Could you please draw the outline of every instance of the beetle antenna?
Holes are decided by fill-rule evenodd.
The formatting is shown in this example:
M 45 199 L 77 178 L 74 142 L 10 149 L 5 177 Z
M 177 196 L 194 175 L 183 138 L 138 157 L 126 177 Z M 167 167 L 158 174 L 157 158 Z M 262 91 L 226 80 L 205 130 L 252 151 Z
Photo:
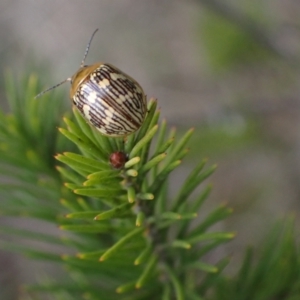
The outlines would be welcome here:
M 35 99 L 39 98 L 41 96 L 45 93 L 53 89 L 54 89 L 59 86 L 68 81 L 71 81 L 71 78 L 68 78 L 63 81 L 43 91 L 37 95 L 36 94 Z
M 80 67 L 83 67 L 85 62 L 85 60 L 89 51 L 90 45 L 92 41 L 95 34 L 99 29 L 97 28 L 93 33 L 87 45 L 83 59 L 81 63 Z
M 99 29 L 97 28 L 93 33 L 87 45 L 82 62 L 80 67 L 83 67 L 85 62 L 85 60 L 89 51 L 90 46 L 94 36 Z M 40 97 L 41 96 L 45 93 L 53 89 L 54 89 L 59 86 L 68 81 L 71 81 L 72 78 L 68 78 L 63 81 L 59 83 L 54 86 L 47 89 L 43 91 L 37 95 L 36 94 L 35 99 Z

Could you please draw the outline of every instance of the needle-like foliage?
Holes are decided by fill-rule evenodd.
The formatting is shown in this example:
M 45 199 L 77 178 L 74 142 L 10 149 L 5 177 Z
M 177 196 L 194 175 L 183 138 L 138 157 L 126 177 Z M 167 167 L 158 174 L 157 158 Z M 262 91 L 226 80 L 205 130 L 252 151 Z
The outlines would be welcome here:
M 84 121 L 76 108 L 61 122 L 63 111 L 62 101 L 48 94 L 37 100 L 33 98 L 38 92 L 38 83 L 34 76 L 17 86 L 11 75 L 7 77 L 7 96 L 11 110 L 9 114 L 0 111 L 0 145 L 1 151 L 0 164 L 2 172 L 0 210 L 3 215 L 39 219 L 58 226 L 62 235 L 53 235 L 19 228 L 1 227 L 2 233 L 52 245 L 66 246 L 66 252 L 46 251 L 47 247 L 39 248 L 35 245 L 12 242 L 3 238 L 0 242 L 1 249 L 20 252 L 33 258 L 45 260 L 65 266 L 68 275 L 62 280 L 45 278 L 35 285 L 27 286 L 27 291 L 52 295 L 52 299 L 133 299 L 203 299 L 229 260 L 223 259 L 216 266 L 205 262 L 204 256 L 210 251 L 233 238 L 233 233 L 212 231 L 209 227 L 229 216 L 232 210 L 223 205 L 199 218 L 198 213 L 211 190 L 210 184 L 194 191 L 215 170 L 215 166 L 206 167 L 206 161 L 195 162 L 195 167 L 181 185 L 169 179 L 170 174 L 179 168 L 188 151 L 187 144 L 194 130 L 189 130 L 180 138 L 175 130 L 169 130 L 165 121 L 159 122 L 160 113 L 155 99 L 148 100 L 148 115 L 139 131 L 125 138 L 110 138 L 102 135 Z M 112 153 L 122 153 L 126 159 L 121 167 L 116 169 L 110 159 Z M 178 191 L 176 196 L 170 197 L 170 192 Z

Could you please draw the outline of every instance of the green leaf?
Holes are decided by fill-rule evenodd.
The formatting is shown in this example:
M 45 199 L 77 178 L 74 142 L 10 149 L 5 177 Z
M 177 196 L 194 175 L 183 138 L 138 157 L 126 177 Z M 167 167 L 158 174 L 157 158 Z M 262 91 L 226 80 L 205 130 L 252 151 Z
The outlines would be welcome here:
M 163 119 L 160 124 L 157 138 L 155 150 L 154 151 L 155 155 L 159 153 L 165 152 L 166 150 L 166 149 L 161 151 L 159 150 L 161 146 L 162 145 L 164 144 L 164 140 L 166 135 L 167 125 L 167 123 L 165 119 Z
M 177 167 L 181 164 L 181 161 L 179 160 L 171 163 L 162 170 L 157 176 L 155 180 L 151 186 L 150 185 L 149 191 L 155 195 L 158 190 L 167 179 L 167 175 L 171 172 Z
M 204 279 L 203 279 L 199 288 L 198 289 L 198 293 L 202 295 L 204 294 L 213 287 L 217 285 L 217 282 L 221 279 L 216 275 L 220 274 L 223 269 L 227 266 L 230 261 L 230 259 L 226 257 L 222 259 L 216 264 L 216 266 L 219 271 L 217 274 L 213 273 L 208 273 Z
M 135 223 L 137 227 L 139 227 L 143 225 L 144 223 L 145 218 L 145 214 L 141 211 L 137 213 L 136 222 L 137 223 Z
M 144 230 L 144 228 L 138 228 L 129 232 L 129 233 L 119 240 L 102 255 L 99 260 L 102 261 L 106 260 L 107 259 L 111 256 L 123 246 L 131 239 L 137 235 L 141 234 Z
M 106 169 L 110 169 L 110 166 L 107 159 L 105 162 L 90 158 L 86 157 L 85 156 L 69 152 L 64 152 L 63 154 L 71 159 L 72 159 L 77 162 L 94 168 L 95 169 L 100 169 L 98 170 Z
M 138 172 L 134 169 L 130 169 L 126 171 L 126 175 L 132 177 L 137 177 L 138 176 Z
M 185 148 L 187 143 L 194 131 L 194 128 L 191 128 L 191 129 L 187 131 L 183 137 L 178 141 L 174 147 L 169 153 L 166 163 L 166 164 L 170 164 L 172 161 L 180 159 L 178 157 L 183 149 L 184 148 Z
M 208 215 L 195 229 L 191 231 L 190 235 L 195 236 L 193 235 L 198 235 L 202 233 L 208 229 L 209 227 L 218 222 L 226 218 L 232 213 L 232 209 L 231 208 L 227 208 L 225 205 L 221 205 Z
M 212 232 L 208 233 L 205 233 L 197 235 L 187 238 L 187 241 L 192 244 L 194 244 L 200 242 L 212 240 L 228 240 L 232 239 L 235 235 L 235 233 L 225 232 Z
M 216 248 L 224 244 L 224 240 L 223 239 L 220 239 L 216 240 L 212 240 L 208 241 L 204 244 L 202 244 L 200 249 L 198 249 L 196 255 L 195 253 L 195 257 L 194 261 L 192 257 L 191 258 L 191 264 L 193 264 L 197 262 L 202 257 L 206 255 L 206 254 L 211 252 Z
M 94 173 L 88 175 L 87 178 L 90 180 L 99 180 L 99 183 L 102 180 L 109 178 L 115 178 L 120 175 L 120 171 L 114 170 L 104 170 L 102 171 L 98 171 Z
M 77 174 L 72 171 L 70 171 L 65 168 L 63 168 L 59 166 L 56 167 L 56 168 L 65 180 L 71 181 L 77 185 L 77 186 L 81 184 L 82 181 L 82 177 L 77 175 Z
M 244 256 L 244 257 L 241 268 L 240 269 L 237 276 L 236 287 L 238 291 L 243 291 L 241 290 L 245 289 L 245 285 L 249 285 L 248 280 L 252 270 L 251 267 L 253 260 L 253 249 L 249 247 L 248 248 Z
M 64 186 L 69 189 L 73 191 L 78 188 L 81 188 L 80 184 L 79 187 L 77 184 L 71 183 L 64 183 Z
M 163 160 L 164 160 L 167 155 L 166 153 L 161 153 L 163 154 L 160 154 L 150 160 L 141 167 L 140 172 L 141 174 L 145 174 L 147 171 L 151 169 Z
M 136 283 L 134 282 L 131 282 L 124 284 L 120 286 L 116 289 L 116 292 L 120 294 L 123 293 L 131 291 L 135 289 L 135 287 Z
M 208 185 L 207 185 L 197 198 L 194 200 L 192 202 L 190 207 L 191 211 L 198 211 L 201 206 L 208 197 L 212 189 L 212 185 L 210 184 Z
M 180 248 L 189 249 L 191 248 L 191 244 L 185 241 L 181 240 L 174 240 L 173 242 L 172 240 L 171 246 L 176 248 Z
M 83 186 L 88 187 L 92 186 L 96 187 L 99 186 L 106 186 L 110 188 L 116 188 L 116 189 L 121 187 L 120 182 L 123 179 L 120 177 L 103 177 L 100 179 L 90 179 L 84 182 L 83 185 Z
M 75 116 L 77 123 L 79 126 L 82 132 L 90 141 L 94 141 L 95 140 L 94 135 L 92 131 L 92 128 L 82 116 L 78 110 L 74 105 L 73 108 L 73 112 Z M 97 144 L 98 148 L 100 146 L 101 148 L 101 144 Z
M 137 193 L 137 198 L 140 200 L 154 200 L 154 198 L 155 198 L 153 194 L 149 193 L 139 193 L 138 195 Z
M 162 300 L 168 300 L 172 299 L 171 296 L 171 288 L 169 284 L 165 284 L 163 288 Z
M 184 293 L 182 285 L 181 285 L 179 280 L 176 276 L 172 269 L 166 265 L 164 265 L 164 267 L 166 271 L 166 273 L 170 279 L 171 282 L 174 288 L 176 299 L 177 300 L 184 300 Z
M 63 119 L 68 128 L 69 132 L 70 132 L 76 136 L 78 138 L 84 142 L 90 143 L 91 142 L 88 137 L 84 134 L 76 124 L 67 118 L 66 117 Z
M 140 157 L 133 157 L 133 158 L 126 162 L 124 166 L 124 168 L 128 169 L 129 168 L 139 163 L 140 161 Z
M 156 156 L 163 153 L 167 151 L 172 144 L 173 146 L 174 141 L 175 141 L 174 137 L 171 138 L 166 141 L 166 142 L 159 144 L 159 148 L 154 152 L 154 156 Z
M 156 255 L 152 254 L 145 267 L 141 275 L 137 281 L 135 286 L 136 286 L 137 289 L 141 288 L 143 286 L 147 283 L 147 281 L 153 272 L 157 262 L 157 258 Z
M 143 147 L 141 157 L 141 165 L 142 165 L 147 161 L 149 154 L 151 144 L 152 140 L 152 137 L 149 142 Z M 158 126 L 157 122 L 160 114 L 160 112 L 155 112 L 153 119 L 151 121 L 148 132 L 152 129 L 154 125 L 157 126 Z
M 133 147 L 135 142 L 136 133 L 134 133 L 130 135 L 125 138 L 124 137 L 125 143 L 125 151 L 123 152 L 128 153 L 129 153 Z
M 118 206 L 112 209 L 102 212 L 98 214 L 97 215 L 94 219 L 97 220 L 102 220 L 109 219 L 115 217 L 117 217 L 121 215 L 125 212 L 128 212 L 132 205 L 130 204 L 132 203 L 125 203 L 123 204 Z
M 91 155 L 95 158 L 99 158 L 103 160 L 104 161 L 107 159 L 99 149 L 95 147 L 93 143 L 89 142 L 83 141 L 78 137 L 72 133 L 62 128 L 59 128 L 59 131 L 66 137 L 78 146 Z
M 177 213 L 173 212 L 165 212 L 161 214 L 160 217 L 162 219 L 173 220 L 177 220 L 181 219 L 181 215 Z
M 127 188 L 127 192 L 128 202 L 130 203 L 134 203 L 136 201 L 136 197 L 135 190 L 133 187 L 129 187 Z
M 186 268 L 198 269 L 205 272 L 212 273 L 216 273 L 218 272 L 218 268 L 216 266 L 202 262 L 203 261 L 196 261 L 198 262 L 194 262 L 191 264 L 186 265 Z
M 148 112 L 146 117 L 144 121 L 142 126 L 137 134 L 136 138 L 134 143 L 137 144 L 141 139 L 145 137 L 147 132 L 151 129 L 150 124 L 156 110 L 157 103 L 156 99 L 151 98 L 149 102 L 148 103 Z M 131 156 L 132 157 L 135 155 Z
M 59 228 L 62 230 L 64 230 L 76 232 L 93 233 L 97 233 L 106 232 L 111 229 L 111 227 L 110 225 L 101 223 L 102 224 L 97 223 L 89 225 L 90 224 L 80 224 L 82 225 L 73 224 L 61 225 Z
M 134 263 L 134 265 L 138 265 L 143 263 L 147 260 L 151 253 L 153 249 L 152 248 L 150 244 L 149 243 L 146 247 L 135 260 Z
M 74 170 L 80 172 L 78 173 L 83 172 L 87 174 L 95 172 L 99 169 L 98 168 L 73 159 L 65 155 L 63 155 L 57 154 L 55 158 L 60 161 L 67 165 Z
M 97 214 L 102 213 L 99 211 L 85 211 L 83 212 L 78 212 L 70 213 L 66 215 L 66 218 L 75 219 L 84 219 L 93 220 Z
M 103 188 L 79 188 L 75 190 L 74 191 L 75 194 L 91 197 L 100 198 L 110 198 L 117 197 L 125 193 L 124 192 L 124 191 L 118 188 L 108 188 L 104 186 Z
M 198 214 L 196 213 L 180 213 L 181 217 L 181 220 L 188 220 L 193 219 L 198 217 Z
M 139 142 L 134 146 L 129 155 L 129 158 L 132 158 L 138 155 L 142 148 L 146 146 L 146 144 L 150 142 L 150 141 L 153 137 L 157 131 L 158 129 L 158 125 L 156 125 L 150 130 L 149 130 L 145 136 L 139 140 Z
M 183 195 L 184 190 L 183 188 L 188 184 L 189 184 L 191 180 L 194 180 L 203 169 L 207 161 L 207 159 L 203 159 L 203 160 L 199 162 L 196 166 L 187 177 L 184 182 L 183 187 L 180 191 L 178 197 L 180 197 L 182 193 Z
M 91 210 L 92 205 L 91 204 L 88 200 L 89 199 L 77 198 L 77 200 L 76 198 L 77 202 L 82 209 L 83 210 L 87 211 Z
M 75 256 L 81 259 L 96 260 L 98 261 L 99 257 L 104 253 L 105 253 L 105 250 L 97 250 L 97 251 L 81 253 L 79 253 Z
M 198 186 L 215 171 L 216 167 L 216 164 L 198 175 L 193 177 L 189 176 L 189 181 L 186 181 L 178 195 L 173 205 L 173 209 L 177 209 L 180 204 L 186 201 L 186 200 L 194 190 L 197 186 Z M 196 172 L 192 172 L 191 176 L 194 173 Z

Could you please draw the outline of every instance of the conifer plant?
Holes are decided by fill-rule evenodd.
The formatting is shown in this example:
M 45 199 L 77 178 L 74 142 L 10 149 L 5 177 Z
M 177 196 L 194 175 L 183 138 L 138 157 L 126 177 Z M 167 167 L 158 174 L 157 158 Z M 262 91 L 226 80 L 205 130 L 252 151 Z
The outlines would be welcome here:
M 0 185 L 2 198 L 0 204 L 1 213 L 18 218 L 32 218 L 57 226 L 59 230 L 59 235 L 8 226 L 1 226 L 1 232 L 18 238 L 13 240 L 1 238 L 1 249 L 19 252 L 34 259 L 47 261 L 66 267 L 63 279 L 45 277 L 37 280 L 36 285 L 25 286 L 26 293 L 34 299 L 45 299 L 43 295 L 50 295 L 52 299 L 130 300 L 147 299 L 204 299 L 228 262 L 228 258 L 222 259 L 214 265 L 206 263 L 204 257 L 210 251 L 233 238 L 233 233 L 210 230 L 211 226 L 230 215 L 232 210 L 221 204 L 205 216 L 198 217 L 198 213 L 211 192 L 211 185 L 202 183 L 215 170 L 215 166 L 206 166 L 206 160 L 199 160 L 179 188 L 169 178 L 173 172 L 180 172 L 180 166 L 188 151 L 187 144 L 194 130 L 190 129 L 180 137 L 174 128 L 169 129 L 166 120 L 159 121 L 160 113 L 155 99 L 148 100 L 148 113 L 141 128 L 136 133 L 120 138 L 103 136 L 86 122 L 75 108 L 70 112 L 56 92 L 47 94 L 38 100 L 33 98 L 41 89 L 37 79 L 34 75 L 16 84 L 15 78 L 8 74 L 6 78 L 6 87 L 10 113 L 0 112 L 1 169 L 6 178 Z M 63 246 L 67 250 L 55 251 L 29 243 L 23 244 L 22 240 L 41 241 L 47 245 Z

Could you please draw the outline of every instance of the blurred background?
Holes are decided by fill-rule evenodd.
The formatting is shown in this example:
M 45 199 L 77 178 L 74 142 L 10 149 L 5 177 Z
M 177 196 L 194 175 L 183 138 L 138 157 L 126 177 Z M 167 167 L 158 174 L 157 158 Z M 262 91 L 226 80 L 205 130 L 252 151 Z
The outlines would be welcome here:
M 234 210 L 234 215 L 219 226 L 223 229 L 237 232 L 237 238 L 228 245 L 227 253 L 232 253 L 232 271 L 248 244 L 258 245 L 275 221 L 290 214 L 298 215 L 300 204 L 300 101 L 299 97 L 300 45 L 300 2 L 295 0 L 199 0 L 173 1 L 155 0 L 149 1 L 127 0 L 118 1 L 104 0 L 75 1 L 69 0 L 36 1 L 32 0 L 0 0 L 0 87 L 1 105 L 5 107 L 4 74 L 6 69 L 11 69 L 15 74 L 36 73 L 47 88 L 70 76 L 78 69 L 87 43 L 93 31 L 100 28 L 93 41 L 86 63 L 90 64 L 99 61 L 111 63 L 130 75 L 140 83 L 149 97 L 156 97 L 163 115 L 171 126 L 175 126 L 180 130 L 197 127 L 191 143 L 190 155 L 176 180 L 182 180 L 196 160 L 208 157 L 210 164 L 217 163 L 219 168 L 210 180 L 215 185 L 206 209 L 227 201 Z M 33 264 L 14 256 L 2 253 L 0 257 L 0 274 L 3 282 L 24 282 L 31 280 L 29 275 L 36 276 Z M 68 84 L 59 88 L 65 91 L 65 97 L 68 102 Z M 40 263 L 37 275 L 44 270 Z

